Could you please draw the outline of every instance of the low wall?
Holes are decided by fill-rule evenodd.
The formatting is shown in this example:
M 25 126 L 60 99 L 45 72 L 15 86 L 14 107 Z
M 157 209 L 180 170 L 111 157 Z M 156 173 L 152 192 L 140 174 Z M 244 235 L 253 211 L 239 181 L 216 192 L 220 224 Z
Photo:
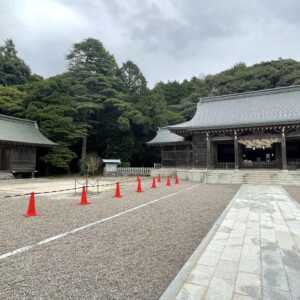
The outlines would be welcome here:
M 195 182 L 199 182 L 203 183 L 206 182 L 206 176 L 207 170 L 205 169 L 186 169 L 166 168 L 161 168 L 159 169 L 152 169 L 151 172 L 151 176 L 156 176 L 160 175 L 163 176 L 171 176 L 178 175 L 179 179 L 183 180 L 187 180 Z
M 160 168 L 156 169 L 152 169 L 151 172 L 150 176 L 159 176 L 157 175 L 166 176 L 172 176 L 176 175 L 176 173 L 177 169 L 175 168 Z
M 194 182 L 206 183 L 206 178 L 207 170 L 205 169 L 178 169 L 177 172 L 178 177 L 182 180 L 188 180 Z
M 158 176 L 159 174 L 162 176 L 172 176 L 177 175 L 182 180 L 186 180 L 194 182 L 213 184 L 262 184 L 285 185 L 291 185 L 300 186 L 300 170 L 293 171 L 270 169 L 267 170 L 263 169 L 259 170 L 251 169 L 229 170 L 215 169 L 208 170 L 206 169 L 186 169 L 164 168 L 159 169 L 155 169 L 151 172 L 151 176 Z

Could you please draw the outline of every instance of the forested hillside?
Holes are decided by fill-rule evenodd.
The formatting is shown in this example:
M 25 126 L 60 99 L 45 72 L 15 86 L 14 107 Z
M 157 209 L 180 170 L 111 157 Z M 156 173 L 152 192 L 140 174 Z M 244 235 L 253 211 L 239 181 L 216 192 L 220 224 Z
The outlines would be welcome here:
M 290 59 L 281 59 L 257 64 L 249 67 L 242 63 L 237 64 L 232 68 L 215 75 L 209 75 L 203 78 L 194 78 L 180 82 L 160 82 L 151 90 L 147 85 L 147 81 L 138 66 L 133 61 L 128 61 L 119 66 L 112 55 L 106 50 L 101 42 L 95 39 L 90 38 L 74 45 L 70 53 L 66 53 L 67 69 L 64 73 L 45 79 L 36 74 L 32 74 L 30 69 L 23 60 L 18 57 L 13 41 L 7 40 L 0 50 L 0 113 L 37 120 L 43 133 L 59 145 L 40 158 L 55 172 L 62 171 L 76 171 L 81 154 L 83 141 L 87 141 L 87 153 L 109 158 L 120 158 L 134 166 L 150 165 L 155 158 L 153 150 L 146 147 L 144 143 L 155 135 L 156 127 L 183 121 L 192 117 L 199 97 L 232 93 L 300 84 L 300 62 Z

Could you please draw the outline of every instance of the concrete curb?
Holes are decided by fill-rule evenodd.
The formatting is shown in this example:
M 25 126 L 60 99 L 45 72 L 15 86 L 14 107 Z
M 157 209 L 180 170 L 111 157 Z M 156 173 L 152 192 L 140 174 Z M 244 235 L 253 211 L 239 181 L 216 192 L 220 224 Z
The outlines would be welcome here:
M 199 245 L 190 257 L 183 266 L 179 272 L 176 276 L 171 282 L 165 291 L 158 300 L 174 300 L 188 277 L 193 268 L 199 259 L 209 243 L 219 228 L 221 224 L 235 200 L 238 196 L 241 186 L 240 187 L 227 206 L 222 213 L 218 218 L 210 230 L 202 240 Z

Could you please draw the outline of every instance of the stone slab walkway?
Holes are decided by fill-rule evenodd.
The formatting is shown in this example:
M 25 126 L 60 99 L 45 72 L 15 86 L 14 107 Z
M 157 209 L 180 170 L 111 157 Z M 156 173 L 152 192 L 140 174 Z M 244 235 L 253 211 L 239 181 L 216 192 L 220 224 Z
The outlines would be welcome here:
M 300 299 L 300 208 L 281 186 L 255 185 L 243 185 L 234 198 L 221 224 L 187 277 L 175 299 L 178 300 L 210 299 L 223 300 L 240 300 L 263 299 L 267 300 L 288 299 Z

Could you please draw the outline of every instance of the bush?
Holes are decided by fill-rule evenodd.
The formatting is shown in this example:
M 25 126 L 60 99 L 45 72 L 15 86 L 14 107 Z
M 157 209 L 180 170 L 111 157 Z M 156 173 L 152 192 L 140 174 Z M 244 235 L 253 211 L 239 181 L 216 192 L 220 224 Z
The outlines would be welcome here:
M 95 175 L 99 169 L 101 162 L 100 158 L 95 154 L 90 154 L 86 156 L 86 157 L 83 161 L 81 158 L 80 163 L 80 170 L 81 174 L 91 175 Z

